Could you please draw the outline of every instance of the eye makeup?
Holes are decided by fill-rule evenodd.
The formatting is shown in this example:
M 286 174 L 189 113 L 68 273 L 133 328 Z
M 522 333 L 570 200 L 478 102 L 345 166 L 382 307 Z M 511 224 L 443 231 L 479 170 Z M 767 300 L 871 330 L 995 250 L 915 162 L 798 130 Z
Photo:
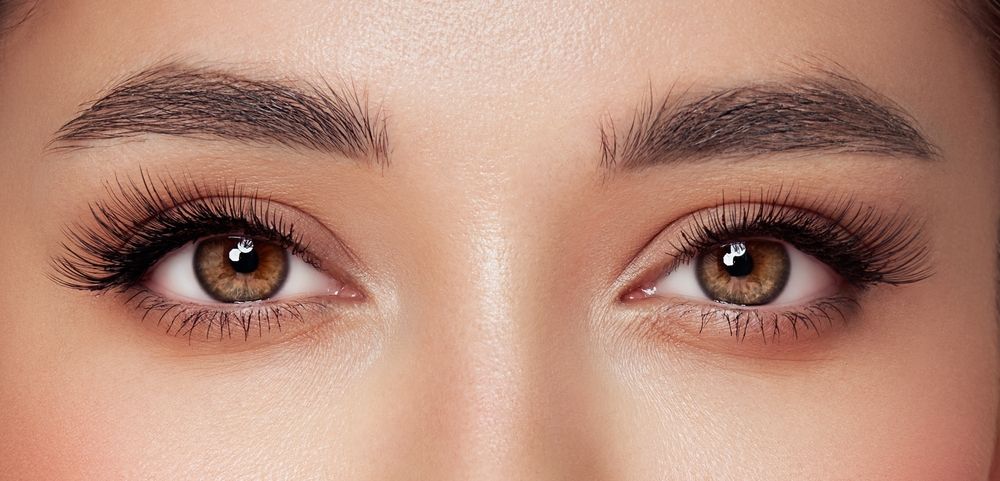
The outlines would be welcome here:
M 332 314 L 345 303 L 358 303 L 364 297 L 346 271 L 354 256 L 317 220 L 299 210 L 260 195 L 256 190 L 233 182 L 206 188 L 190 180 L 154 178 L 144 171 L 137 182 L 130 178 L 107 184 L 107 199 L 90 205 L 91 219 L 67 227 L 62 253 L 53 260 L 53 280 L 64 286 L 79 290 L 116 293 L 141 312 L 141 319 L 153 318 L 169 334 L 191 337 L 203 331 L 206 338 L 250 337 L 281 329 L 285 320 L 304 321 L 319 314 Z M 188 284 L 179 289 L 157 288 L 170 283 L 171 276 L 155 274 L 170 257 L 189 244 L 198 255 L 190 262 L 171 262 L 173 272 L 190 271 Z M 192 289 L 206 290 L 207 295 L 175 295 Z M 301 275 L 288 271 L 290 266 L 314 272 Z M 297 295 L 282 296 L 289 282 Z
M 715 206 L 686 215 L 667 226 L 640 253 L 630 270 L 647 273 L 626 288 L 620 299 L 638 314 L 644 323 L 655 325 L 661 331 L 694 331 L 700 337 L 731 336 L 742 342 L 751 336 L 766 344 L 786 338 L 797 339 L 805 332 L 817 334 L 839 321 L 847 321 L 864 307 L 863 294 L 880 285 L 898 286 L 918 282 L 931 275 L 929 249 L 921 234 L 923 223 L 899 211 L 888 214 L 870 204 L 848 197 L 809 199 L 790 190 L 779 189 L 768 193 L 742 194 L 735 200 L 724 199 Z M 808 282 L 808 276 L 796 275 L 796 270 L 811 262 L 830 270 L 828 285 L 810 287 L 796 284 Z M 665 279 L 689 270 L 694 287 L 679 294 L 664 291 Z M 762 286 L 817 294 L 790 301 L 780 291 L 761 293 Z M 784 244 L 793 256 L 775 256 L 777 243 Z M 767 253 L 759 245 L 772 245 Z M 772 274 L 784 279 L 769 279 Z M 755 251 L 746 246 L 758 246 Z
M 130 178 L 107 184 L 107 199 L 90 204 L 91 218 L 68 227 L 62 253 L 53 260 L 53 280 L 71 289 L 121 294 L 130 305 L 174 335 L 222 338 L 258 336 L 281 327 L 286 318 L 302 321 L 365 299 L 349 272 L 355 257 L 322 224 L 302 211 L 260 195 L 256 190 L 233 182 L 208 188 L 191 181 L 155 178 L 143 171 L 137 182 Z M 628 270 L 639 273 L 618 298 L 649 324 L 696 331 L 699 337 L 730 336 L 742 341 L 754 336 L 766 343 L 824 329 L 849 318 L 864 307 L 863 294 L 879 285 L 897 286 L 917 282 L 930 275 L 929 250 L 921 235 L 922 222 L 898 211 L 891 214 L 849 197 L 813 199 L 780 188 L 772 193 L 744 194 L 674 220 L 647 244 Z M 193 271 L 191 285 L 209 292 L 202 298 L 172 295 L 156 287 L 164 276 L 150 275 L 187 245 L 197 262 L 180 262 L 181 268 Z M 815 296 L 788 301 L 788 292 L 803 291 L 796 273 L 805 257 L 829 270 L 836 281 L 824 289 L 804 289 Z M 336 289 L 317 290 L 299 286 L 293 296 L 280 295 L 290 259 L 319 272 L 304 284 L 344 286 Z M 662 280 L 679 274 L 687 267 L 701 269 L 696 277 L 701 290 L 693 296 L 668 292 Z M 317 282 L 317 275 L 331 279 Z

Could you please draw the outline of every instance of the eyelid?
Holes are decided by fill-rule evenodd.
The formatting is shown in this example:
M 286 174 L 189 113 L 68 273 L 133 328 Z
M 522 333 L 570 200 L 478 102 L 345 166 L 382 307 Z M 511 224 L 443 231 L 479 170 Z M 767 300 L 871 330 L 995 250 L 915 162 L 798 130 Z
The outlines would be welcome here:
M 671 221 L 654 236 L 629 263 L 614 285 L 623 301 L 630 292 L 655 282 L 677 266 L 692 259 L 700 250 L 728 241 L 733 237 L 769 237 L 786 242 L 830 266 L 849 283 L 862 287 L 883 283 L 896 285 L 916 282 L 930 276 L 929 248 L 921 234 L 923 224 L 904 214 L 887 215 L 871 205 L 848 198 L 805 198 L 788 191 L 779 190 L 772 194 L 741 194 L 736 201 L 723 201 L 713 207 L 697 210 Z M 809 228 L 816 232 L 802 232 L 796 226 Z M 845 265 L 858 260 L 858 265 Z
M 742 194 L 734 201 L 726 201 L 673 218 L 638 250 L 611 286 L 618 304 L 610 312 L 612 332 L 652 342 L 656 348 L 676 344 L 686 344 L 722 357 L 800 360 L 830 352 L 828 348 L 846 336 L 853 317 L 859 314 L 866 290 L 878 284 L 900 285 L 920 281 L 931 275 L 930 249 L 922 232 L 924 223 L 902 210 L 883 211 L 874 203 L 862 202 L 850 197 L 817 197 L 779 189 L 773 193 Z M 701 253 L 741 238 L 757 237 L 783 241 L 825 263 L 840 276 L 836 293 L 818 293 L 816 299 L 799 301 L 796 305 L 739 306 L 697 299 L 649 295 L 643 291 Z M 805 331 L 810 333 L 810 342 L 772 342 L 784 337 L 797 337 Z M 821 330 L 838 328 L 837 336 L 820 336 Z
M 626 335 L 641 343 L 649 343 L 653 349 L 662 349 L 666 346 L 684 346 L 683 353 L 705 353 L 697 359 L 712 362 L 718 362 L 733 368 L 744 367 L 742 363 L 752 360 L 772 361 L 776 360 L 805 361 L 826 359 L 835 354 L 833 347 L 849 338 L 851 319 L 860 313 L 861 305 L 852 292 L 841 295 L 819 298 L 790 311 L 782 307 L 763 306 L 743 307 L 718 304 L 707 304 L 697 301 L 679 301 L 664 303 L 652 298 L 630 303 L 615 316 L 614 340 Z M 734 365 L 725 361 L 731 358 L 738 359 Z M 838 335 L 829 335 L 831 330 L 835 330 Z
M 54 281 L 70 288 L 97 291 L 116 289 L 123 290 L 138 283 L 149 268 L 173 250 L 202 236 L 224 234 L 223 230 L 241 230 L 248 235 L 262 235 L 288 247 L 307 262 L 342 282 L 352 285 L 364 296 L 364 288 L 356 279 L 365 272 L 357 257 L 332 231 L 314 217 L 295 207 L 261 195 L 255 189 L 236 183 L 221 183 L 207 189 L 193 180 L 153 179 L 143 170 L 139 182 L 129 179 L 106 185 L 107 197 L 91 204 L 89 218 L 67 228 L 68 240 L 64 254 L 54 259 Z M 144 263 L 141 269 L 134 266 L 137 261 Z
M 247 342 L 253 329 L 270 344 L 307 332 L 315 325 L 332 323 L 345 328 L 356 324 L 341 321 L 377 318 L 372 302 L 357 302 L 369 299 L 365 287 L 358 279 L 368 279 L 365 268 L 343 241 L 314 216 L 291 205 L 260 195 L 257 190 L 238 183 L 219 183 L 210 188 L 194 180 L 177 181 L 150 178 L 144 170 L 138 182 L 128 179 L 106 184 L 107 197 L 89 204 L 89 216 L 65 229 L 68 240 L 63 242 L 63 252 L 52 260 L 54 272 L 48 275 L 54 281 L 68 288 L 115 294 L 106 297 L 138 311 L 140 319 L 152 318 L 156 322 L 140 324 L 156 326 L 170 334 L 189 338 L 210 337 L 235 337 L 242 331 L 242 340 Z M 207 237 L 231 234 L 264 238 L 288 249 L 330 277 L 346 285 L 333 296 L 313 296 L 224 304 L 206 304 L 164 295 L 145 286 L 146 273 L 167 255 L 186 244 Z M 284 333 L 281 326 L 285 317 L 308 322 L 292 322 L 295 327 Z M 262 336 L 273 329 L 283 331 L 277 335 Z

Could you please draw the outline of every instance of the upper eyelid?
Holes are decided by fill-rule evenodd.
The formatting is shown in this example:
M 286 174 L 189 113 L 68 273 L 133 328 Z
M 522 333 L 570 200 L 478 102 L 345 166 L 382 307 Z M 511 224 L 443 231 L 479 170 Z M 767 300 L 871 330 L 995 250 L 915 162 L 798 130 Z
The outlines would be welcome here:
M 105 272 L 108 268 L 121 269 L 129 261 L 116 252 L 131 246 L 147 246 L 155 240 L 135 238 L 146 234 L 142 229 L 152 229 L 149 224 L 173 215 L 173 220 L 189 221 L 191 217 L 213 214 L 215 218 L 241 220 L 281 233 L 304 260 L 333 275 L 340 281 L 353 283 L 357 273 L 363 268 L 355 254 L 324 224 L 308 213 L 296 207 L 259 195 L 256 189 L 251 190 L 236 183 L 219 184 L 209 189 L 189 179 L 178 181 L 171 178 L 154 178 L 142 170 L 140 181 L 120 180 L 106 184 L 107 198 L 91 204 L 92 219 L 90 223 L 75 223 L 64 230 L 69 238 L 61 256 L 53 258 L 54 272 L 48 276 L 58 283 L 73 288 L 91 290 L 102 290 L 115 287 L 125 288 L 138 280 L 134 274 L 125 282 L 111 283 Z M 226 233 L 208 226 L 205 235 Z M 181 246 L 176 244 L 164 253 Z M 149 262 L 148 270 L 158 258 Z
M 841 262 L 851 256 L 871 262 L 863 267 L 873 275 L 848 279 L 853 282 L 903 284 L 916 282 L 930 276 L 929 247 L 921 234 L 924 223 L 909 215 L 887 214 L 871 205 L 858 202 L 850 197 L 834 201 L 818 200 L 800 208 L 793 205 L 760 203 L 735 203 L 719 207 L 737 209 L 760 209 L 745 215 L 751 224 L 758 221 L 768 230 L 759 233 L 775 235 L 774 228 L 782 224 L 808 223 L 815 230 L 793 241 L 791 236 L 802 232 L 786 232 L 784 239 L 827 264 Z M 727 228 L 739 235 L 753 234 L 750 230 L 758 226 L 730 224 L 719 228 L 725 233 Z M 828 249 L 835 242 L 845 249 Z M 847 278 L 853 273 L 839 272 Z M 805 245 L 808 240 L 818 245 Z M 839 271 L 842 266 L 831 266 Z M 816 252 L 817 246 L 825 251 Z M 873 276 L 877 268 L 879 277 Z
M 711 207 L 697 209 L 676 217 L 659 230 L 631 257 L 612 287 L 619 299 L 643 285 L 668 274 L 673 266 L 685 261 L 697 253 L 692 251 L 703 246 L 697 243 L 699 234 L 692 227 L 693 221 L 729 209 L 729 219 L 748 208 L 766 209 L 758 214 L 770 216 L 771 221 L 779 221 L 790 213 L 812 217 L 818 222 L 823 222 L 856 237 L 867 250 L 869 255 L 877 254 L 881 257 L 875 266 L 894 275 L 862 280 L 900 284 L 919 281 L 931 275 L 929 247 L 922 234 L 923 222 L 900 211 L 890 215 L 872 205 L 847 197 L 807 197 L 790 190 L 779 189 L 770 193 L 742 194 L 730 202 L 725 199 Z M 858 226 L 881 226 L 881 238 L 865 240 L 864 233 L 858 231 Z M 733 220 L 727 220 L 725 234 L 740 230 Z M 863 211 L 871 214 L 867 217 L 857 215 Z M 907 247 L 913 248 L 908 254 L 901 251 Z M 686 242 L 677 242 L 685 236 L 689 236 Z M 656 249 L 666 243 L 666 249 Z
M 270 225 L 266 214 L 253 213 L 259 208 L 251 204 L 244 205 L 245 210 L 243 214 L 218 210 L 219 205 L 211 202 L 226 202 L 226 197 L 206 196 L 167 207 L 145 204 L 145 208 L 164 208 L 138 220 L 136 205 L 127 202 L 150 202 L 150 198 L 115 198 L 111 204 L 97 203 L 92 208 L 95 225 L 77 224 L 67 230 L 71 245 L 76 249 L 57 259 L 57 271 L 65 279 L 86 280 L 70 286 L 92 290 L 101 290 L 114 287 L 124 287 L 139 280 L 134 272 L 131 277 L 120 275 L 130 263 L 145 262 L 148 269 L 164 255 L 201 235 L 226 233 L 211 224 L 198 225 L 196 221 L 230 220 L 241 221 L 258 230 L 256 234 L 271 237 L 274 232 L 280 237 L 291 230 L 277 225 Z M 292 237 L 275 240 L 296 245 L 302 244 Z M 148 257 L 141 259 L 131 258 L 138 250 Z M 164 234 L 177 236 L 164 241 Z M 150 226 L 158 222 L 171 225 Z M 178 231 L 182 226 L 191 230 Z

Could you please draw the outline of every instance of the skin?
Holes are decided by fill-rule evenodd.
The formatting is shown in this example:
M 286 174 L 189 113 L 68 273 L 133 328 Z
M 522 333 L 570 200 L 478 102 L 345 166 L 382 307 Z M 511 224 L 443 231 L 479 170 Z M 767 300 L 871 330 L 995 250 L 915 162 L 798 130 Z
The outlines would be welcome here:
M 1000 102 L 990 60 L 960 18 L 945 3 L 901 0 L 797 3 L 701 1 L 635 5 L 581 2 L 415 5 L 258 1 L 250 8 L 241 1 L 46 1 L 4 41 L 0 72 L 0 224 L 4 247 L 0 252 L 0 474 L 8 479 L 988 479 L 996 441 L 999 378 L 995 286 L 1000 152 Z M 62 228 L 88 215 L 87 204 L 107 197 L 103 184 L 119 175 L 137 177 L 140 167 L 152 172 L 187 176 L 199 183 L 238 179 L 316 218 L 354 251 L 360 261 L 354 273 L 367 298 L 340 318 L 314 317 L 311 323 L 262 339 L 196 342 L 167 335 L 119 297 L 71 290 L 51 282 L 49 262 L 65 240 Z M 792 185 L 807 198 L 840 192 L 890 212 L 899 207 L 926 220 L 921 232 L 931 249 L 933 276 L 917 284 L 872 288 L 848 323 L 776 348 L 736 341 L 724 332 L 690 336 L 653 330 L 619 302 L 628 263 L 664 226 L 733 192 L 773 188 Z M 600 119 L 626 121 L 649 92 L 775 78 L 805 59 L 837 65 L 907 111 L 941 153 L 932 161 L 864 155 L 806 153 L 688 163 L 609 175 L 600 165 Z M 228 67 L 273 78 L 352 79 L 389 114 L 390 166 L 372 167 L 308 150 L 153 136 L 63 152 L 45 148 L 61 125 L 108 85 L 154 63 L 169 59 Z

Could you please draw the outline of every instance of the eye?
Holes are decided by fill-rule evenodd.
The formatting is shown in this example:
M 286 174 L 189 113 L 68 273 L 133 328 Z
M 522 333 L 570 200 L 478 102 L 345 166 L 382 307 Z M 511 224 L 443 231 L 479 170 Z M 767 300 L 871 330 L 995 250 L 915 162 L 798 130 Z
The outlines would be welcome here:
M 294 297 L 329 296 L 357 297 L 356 291 L 314 267 L 282 246 L 266 239 L 234 235 L 206 238 L 186 245 L 168 254 L 147 273 L 145 284 L 150 289 L 163 295 L 199 303 L 242 303 Z
M 366 272 L 358 257 L 327 224 L 289 202 L 282 202 L 237 182 L 216 186 L 199 179 L 158 179 L 142 174 L 141 179 L 127 179 L 106 185 L 108 197 L 89 204 L 91 216 L 69 226 L 63 252 L 52 259 L 52 280 L 67 288 L 111 295 L 107 298 L 132 308 L 135 319 L 174 337 L 215 341 L 242 338 L 248 348 L 266 345 L 326 323 L 339 329 L 363 324 L 347 321 L 372 319 L 360 313 L 372 307 L 359 281 Z M 255 337 L 262 342 L 248 342 Z
M 847 198 L 838 200 L 819 200 L 779 191 L 774 194 L 748 194 L 735 202 L 724 202 L 671 221 L 634 256 L 622 276 L 621 306 L 624 328 L 658 342 L 689 344 L 716 352 L 753 356 L 790 355 L 800 350 L 785 346 L 777 350 L 766 347 L 782 339 L 818 338 L 821 332 L 857 319 L 864 306 L 864 293 L 884 285 L 893 287 L 918 282 L 930 275 L 928 247 L 921 231 L 921 222 L 908 213 L 885 214 L 873 205 Z M 821 341 L 800 344 L 805 351 L 832 346 Z M 734 337 L 738 345 L 727 342 Z
M 779 305 L 791 305 L 802 304 L 817 298 L 837 292 L 842 281 L 836 273 L 822 262 L 784 242 L 768 239 L 743 239 L 719 244 L 704 250 L 657 281 L 652 287 L 642 290 L 647 295 L 671 295 L 708 300 L 719 303 L 744 306 Z

